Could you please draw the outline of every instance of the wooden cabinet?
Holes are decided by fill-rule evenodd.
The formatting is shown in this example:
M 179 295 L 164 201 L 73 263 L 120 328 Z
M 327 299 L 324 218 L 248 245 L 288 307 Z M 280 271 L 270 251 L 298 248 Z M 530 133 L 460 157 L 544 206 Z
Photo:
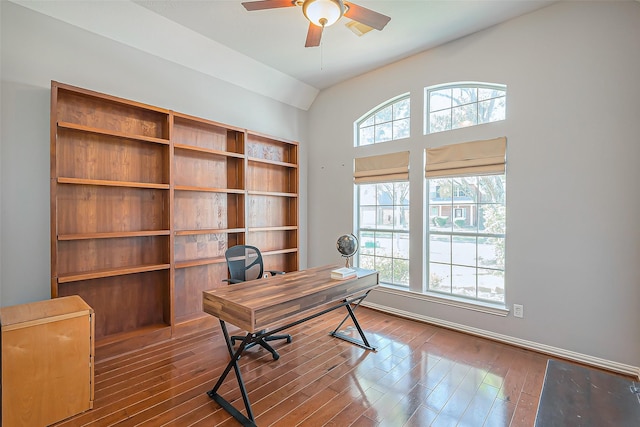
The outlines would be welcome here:
M 185 330 L 211 320 L 202 312 L 202 291 L 224 285 L 227 274 L 224 251 L 235 244 L 254 244 L 264 252 L 266 268 L 288 271 L 298 270 L 298 159 L 297 144 L 211 121 L 63 84 L 52 82 L 51 109 L 51 209 L 52 297 L 79 295 L 95 309 L 96 345 L 100 353 L 111 354 L 171 337 L 178 329 Z
M 77 296 L 56 299 L 0 308 L 2 360 L 2 426 L 41 426 L 48 425 L 92 408 L 93 398 L 93 309 Z

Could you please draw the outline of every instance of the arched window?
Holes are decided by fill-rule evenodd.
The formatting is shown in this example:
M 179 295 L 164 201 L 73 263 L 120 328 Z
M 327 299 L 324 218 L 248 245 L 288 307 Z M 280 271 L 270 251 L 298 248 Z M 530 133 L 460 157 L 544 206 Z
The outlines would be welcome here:
M 358 120 L 355 124 L 356 129 L 355 146 L 362 146 L 410 137 L 410 99 L 408 93 L 387 101 L 372 110 Z
M 492 122 L 504 120 L 506 111 L 506 85 L 482 83 L 463 83 L 459 82 L 442 85 L 433 86 L 425 88 L 425 134 L 433 133 Z

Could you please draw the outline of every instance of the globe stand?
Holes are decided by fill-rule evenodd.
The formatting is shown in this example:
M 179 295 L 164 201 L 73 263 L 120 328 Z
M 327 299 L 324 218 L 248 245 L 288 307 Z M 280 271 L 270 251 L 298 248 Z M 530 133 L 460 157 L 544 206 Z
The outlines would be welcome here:
M 351 268 L 352 266 L 352 257 L 350 256 L 343 256 L 346 260 L 345 267 L 347 268 Z

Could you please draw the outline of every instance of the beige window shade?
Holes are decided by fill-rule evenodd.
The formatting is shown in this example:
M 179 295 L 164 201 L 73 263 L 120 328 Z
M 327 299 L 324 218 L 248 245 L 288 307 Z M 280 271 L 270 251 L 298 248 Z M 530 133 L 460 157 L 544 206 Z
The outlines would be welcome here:
M 358 184 L 376 182 L 382 182 L 408 180 L 409 176 L 409 151 L 401 152 L 383 155 L 359 158 L 355 159 L 354 183 Z
M 425 170 L 427 178 L 454 176 L 501 174 L 505 172 L 506 137 L 494 138 L 496 139 L 476 141 L 439 147 L 426 150 L 426 165 Z

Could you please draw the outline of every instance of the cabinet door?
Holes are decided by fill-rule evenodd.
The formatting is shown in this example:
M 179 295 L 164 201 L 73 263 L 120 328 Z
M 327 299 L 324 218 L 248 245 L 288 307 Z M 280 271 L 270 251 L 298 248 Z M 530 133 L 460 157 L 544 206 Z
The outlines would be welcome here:
M 3 426 L 44 426 L 72 416 L 91 408 L 91 331 L 90 316 L 85 315 L 30 326 L 14 325 L 2 330 L 2 408 Z

